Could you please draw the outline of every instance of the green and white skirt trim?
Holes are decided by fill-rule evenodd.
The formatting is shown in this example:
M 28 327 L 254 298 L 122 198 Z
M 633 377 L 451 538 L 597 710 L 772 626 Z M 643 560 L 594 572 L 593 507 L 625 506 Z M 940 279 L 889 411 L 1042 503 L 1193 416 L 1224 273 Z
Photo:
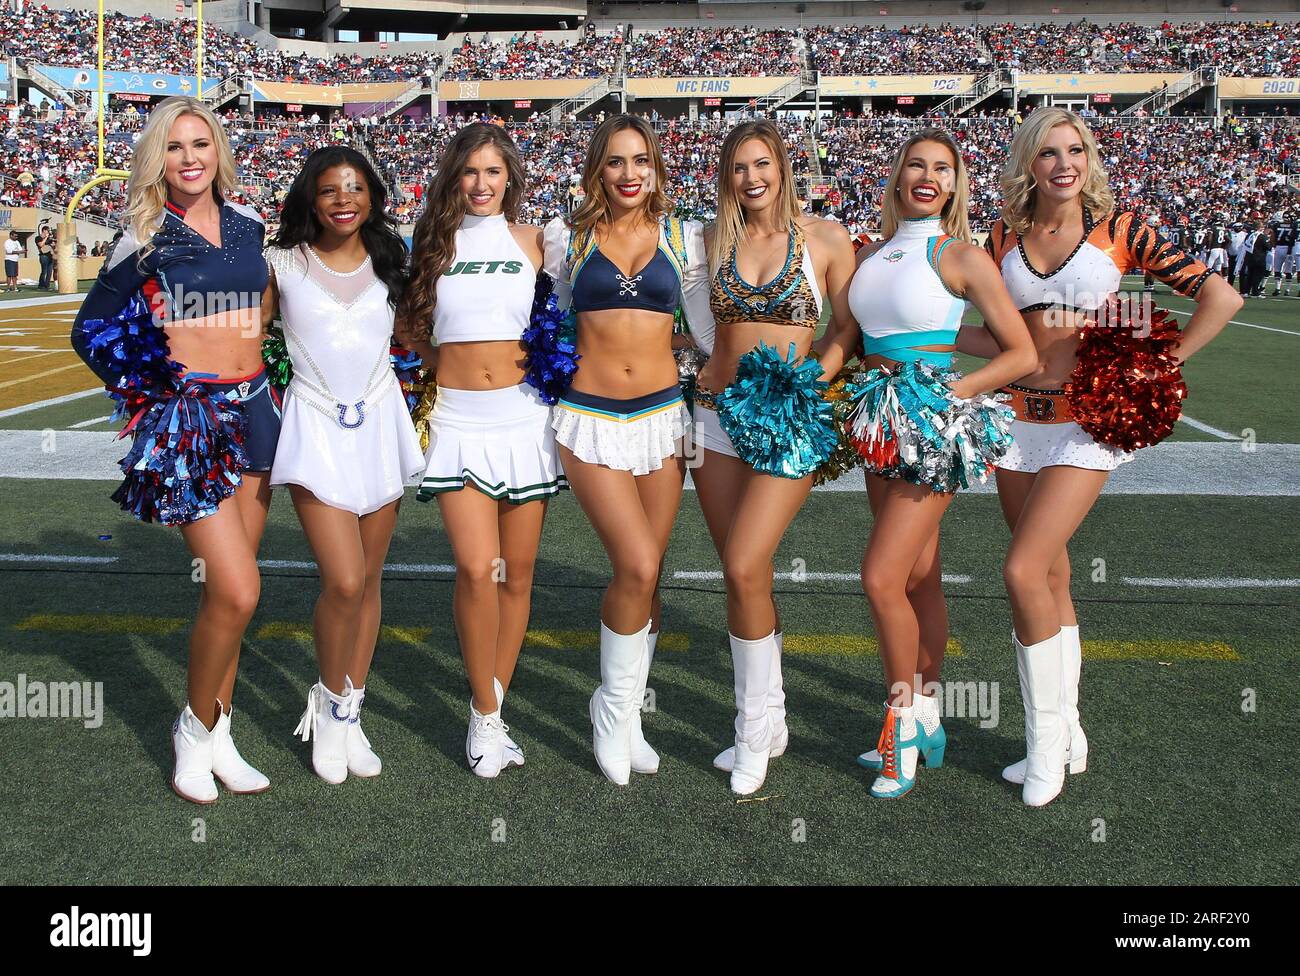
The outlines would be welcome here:
M 495 499 L 517 504 L 548 498 L 568 487 L 559 459 L 550 422 L 551 409 L 528 384 L 494 390 L 476 391 L 439 387 L 430 419 L 430 440 L 426 469 L 416 497 L 427 502 L 440 493 L 471 487 Z

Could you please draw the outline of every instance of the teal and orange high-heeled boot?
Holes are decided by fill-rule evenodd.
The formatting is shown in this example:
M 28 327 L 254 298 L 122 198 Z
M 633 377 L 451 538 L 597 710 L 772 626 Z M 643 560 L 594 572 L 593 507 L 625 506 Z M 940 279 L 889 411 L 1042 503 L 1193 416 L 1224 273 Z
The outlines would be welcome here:
M 898 707 L 886 705 L 885 719 L 877 746 L 877 750 L 882 760 L 880 774 L 872 785 L 869 792 L 872 797 L 885 799 L 901 797 L 911 790 L 914 785 L 918 760 L 918 729 L 913 706 Z
M 917 725 L 918 748 L 921 760 L 927 768 L 936 769 L 942 766 L 947 740 L 946 733 L 942 725 L 938 698 L 913 693 L 913 704 Z M 879 772 L 883 765 L 879 751 L 873 749 L 859 755 L 856 762 L 865 769 Z

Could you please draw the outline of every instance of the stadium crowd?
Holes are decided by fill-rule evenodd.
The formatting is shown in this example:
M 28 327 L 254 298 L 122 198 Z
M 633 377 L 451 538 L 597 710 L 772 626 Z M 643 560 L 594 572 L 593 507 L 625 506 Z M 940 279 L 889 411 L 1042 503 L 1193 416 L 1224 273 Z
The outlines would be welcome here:
M 1300 30 L 1295 22 L 1199 21 L 1155 24 L 1078 22 L 1004 23 L 981 27 L 947 24 L 889 28 L 866 25 L 791 27 L 721 26 L 635 30 L 625 47 L 622 33 L 583 32 L 577 39 L 550 40 L 535 32 L 467 37 L 447 63 L 446 77 L 455 80 L 586 78 L 613 73 L 625 48 L 628 76 L 748 76 L 798 73 L 806 51 L 813 66 L 826 75 L 979 72 L 1002 66 L 1029 72 L 1171 72 L 1212 64 L 1228 75 L 1289 76 L 1300 74 Z M 208 75 L 252 74 L 261 79 L 318 84 L 411 79 L 436 76 L 443 61 L 436 51 L 374 56 L 297 54 L 266 49 L 252 40 L 206 24 L 204 49 Z M 7 55 L 38 64 L 86 67 L 95 62 L 96 14 L 92 11 L 60 10 L 29 2 L 20 13 L 0 8 L 0 49 Z M 194 54 L 193 23 L 159 18 L 134 18 L 114 13 L 106 18 L 106 62 L 109 69 L 153 73 L 188 73 Z
M 488 115 L 459 115 L 420 120 L 385 121 L 350 117 L 244 116 L 230 110 L 224 114 L 241 182 L 242 197 L 272 217 L 301 161 L 313 148 L 337 142 L 365 146 L 392 189 L 392 212 L 404 224 L 418 217 L 424 190 L 451 135 L 469 121 L 486 120 L 503 125 L 517 141 L 528 170 L 529 188 L 523 219 L 537 223 L 567 211 L 576 192 L 591 121 L 554 126 L 542 113 L 527 121 L 511 122 Z M 1106 117 L 1091 119 L 1118 200 L 1127 208 L 1150 209 L 1192 224 L 1266 216 L 1283 206 L 1286 175 L 1300 172 L 1300 128 L 1293 120 L 1272 118 L 1160 118 L 1144 119 Z M 894 149 L 924 121 L 912 116 L 878 114 L 859 118 L 826 118 L 814 134 L 798 119 L 781 120 L 796 175 L 832 183 L 839 196 L 829 209 L 855 233 L 879 225 L 878 198 Z M 95 170 L 94 123 L 74 112 L 40 114 L 28 104 L 4 109 L 0 153 L 0 204 L 61 208 Z M 716 163 L 729 121 L 676 119 L 658 121 L 678 212 L 705 219 L 713 216 Z M 1000 196 L 998 176 L 1016 121 L 1003 117 L 948 119 L 970 172 L 972 224 L 981 229 L 996 218 Z M 142 126 L 144 115 L 128 112 L 106 117 L 106 166 L 128 166 L 133 135 Z M 111 222 L 121 202 L 120 188 L 100 187 L 87 198 L 86 212 Z

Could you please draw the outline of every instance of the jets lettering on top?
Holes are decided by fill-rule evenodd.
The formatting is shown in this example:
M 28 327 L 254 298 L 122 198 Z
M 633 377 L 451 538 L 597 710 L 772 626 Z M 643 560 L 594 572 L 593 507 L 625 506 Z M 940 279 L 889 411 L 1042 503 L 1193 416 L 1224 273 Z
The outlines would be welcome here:
M 492 274 L 499 272 L 507 274 L 517 274 L 521 272 L 522 268 L 521 262 L 514 260 L 509 261 L 457 261 L 446 271 L 444 275 L 459 275 Z

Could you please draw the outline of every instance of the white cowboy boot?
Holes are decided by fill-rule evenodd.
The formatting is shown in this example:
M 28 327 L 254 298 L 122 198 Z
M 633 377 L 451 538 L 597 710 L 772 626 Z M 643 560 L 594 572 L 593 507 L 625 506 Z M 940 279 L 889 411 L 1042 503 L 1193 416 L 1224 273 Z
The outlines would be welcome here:
M 213 729 L 212 772 L 230 792 L 237 794 L 254 794 L 264 792 L 270 788 L 270 782 L 267 777 L 244 760 L 233 742 L 231 728 L 233 705 L 229 713 L 225 712 L 223 706 L 217 722 Z
M 363 778 L 371 778 L 379 775 L 382 770 L 382 762 L 374 751 L 360 724 L 360 711 L 365 699 L 365 685 L 358 688 L 353 686 L 350 676 L 345 676 L 345 693 L 349 698 L 349 717 L 346 741 L 347 770 L 350 774 Z
M 1046 805 L 1059 794 L 1063 786 L 1069 737 L 1063 714 L 1063 674 L 1060 644 L 1062 637 L 1058 630 L 1052 637 L 1027 647 L 1014 638 L 1020 682 L 1025 708 L 1027 753 L 1026 772 L 1022 790 L 1024 804 L 1035 807 Z
M 214 732 L 205 728 L 187 704 L 173 725 L 172 735 L 175 758 L 174 772 L 171 782 L 172 788 L 179 796 L 194 803 L 206 805 L 216 801 L 218 794 L 212 771 L 212 760 Z
M 785 697 L 781 667 L 781 658 L 783 651 L 783 632 L 776 632 L 772 650 L 772 662 L 767 707 L 772 730 L 772 742 L 769 751 L 769 759 L 781 756 L 788 746 L 789 736 L 786 718 Z M 735 745 L 729 746 L 717 755 L 713 761 L 714 767 L 727 772 L 731 772 L 734 766 Z
M 640 665 L 635 695 L 636 705 L 631 717 L 631 770 L 643 774 L 655 774 L 659 767 L 660 757 L 644 738 L 642 727 L 642 711 L 648 679 L 648 675 L 660 632 L 650 631 L 647 636 L 646 649 Z

